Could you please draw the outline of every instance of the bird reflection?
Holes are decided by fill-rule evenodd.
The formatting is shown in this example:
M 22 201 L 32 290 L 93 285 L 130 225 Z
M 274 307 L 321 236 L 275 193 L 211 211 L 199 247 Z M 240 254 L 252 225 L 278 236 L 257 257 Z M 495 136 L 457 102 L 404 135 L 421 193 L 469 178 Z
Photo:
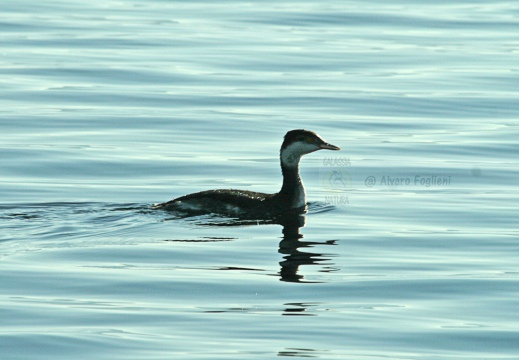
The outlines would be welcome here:
M 290 214 L 280 219 L 279 224 L 283 226 L 283 238 L 279 245 L 279 253 L 284 255 L 283 258 L 284 260 L 279 263 L 281 267 L 279 274 L 281 281 L 292 282 L 319 282 L 305 280 L 305 276 L 299 273 L 299 269 L 301 265 L 316 265 L 324 261 L 330 260 L 325 254 L 312 252 L 308 250 L 317 245 L 335 245 L 335 241 L 331 240 L 324 242 L 319 242 L 303 241 L 304 235 L 300 233 L 300 228 L 304 227 L 305 223 L 305 213 L 299 214 Z M 300 250 L 305 248 L 305 251 Z
M 323 262 L 330 261 L 331 254 L 319 253 L 310 250 L 317 245 L 336 245 L 336 240 L 328 240 L 323 242 L 313 241 L 305 241 L 300 229 L 305 226 L 306 218 L 306 209 L 302 210 L 288 213 L 281 216 L 258 219 L 229 219 L 219 217 L 211 218 L 204 217 L 200 218 L 187 218 L 199 225 L 208 226 L 222 226 L 227 227 L 253 225 L 274 224 L 282 225 L 282 239 L 279 244 L 278 252 L 283 255 L 283 260 L 279 263 L 280 267 L 279 276 L 281 281 L 287 282 L 306 283 L 317 283 L 323 281 L 311 280 L 306 279 L 304 275 L 299 272 L 302 265 L 319 265 L 324 266 Z M 191 240 L 168 240 L 171 241 L 189 241 L 193 242 L 222 241 L 226 241 L 235 240 L 235 238 L 224 238 L 218 237 L 212 238 L 208 236 L 203 239 Z M 333 271 L 332 264 L 326 263 L 327 269 L 323 268 L 319 271 L 324 272 Z M 179 219 L 177 217 L 168 220 Z

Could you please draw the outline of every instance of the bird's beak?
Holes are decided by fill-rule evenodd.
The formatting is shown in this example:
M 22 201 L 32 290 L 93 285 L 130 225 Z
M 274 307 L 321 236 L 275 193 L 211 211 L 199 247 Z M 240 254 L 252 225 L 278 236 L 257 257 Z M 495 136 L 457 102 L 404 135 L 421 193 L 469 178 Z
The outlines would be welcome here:
M 334 145 L 327 143 L 323 143 L 319 145 L 320 149 L 337 150 L 341 150 L 340 148 Z

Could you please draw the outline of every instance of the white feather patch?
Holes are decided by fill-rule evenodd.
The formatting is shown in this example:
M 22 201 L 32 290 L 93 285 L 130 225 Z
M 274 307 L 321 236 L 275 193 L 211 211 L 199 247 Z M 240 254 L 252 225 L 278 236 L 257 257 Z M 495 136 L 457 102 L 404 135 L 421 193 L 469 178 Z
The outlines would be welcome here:
M 301 156 L 310 153 L 319 149 L 318 145 L 300 142 L 295 142 L 285 147 L 287 148 L 282 149 L 281 154 L 281 160 L 283 164 L 289 167 L 296 167 L 300 160 Z

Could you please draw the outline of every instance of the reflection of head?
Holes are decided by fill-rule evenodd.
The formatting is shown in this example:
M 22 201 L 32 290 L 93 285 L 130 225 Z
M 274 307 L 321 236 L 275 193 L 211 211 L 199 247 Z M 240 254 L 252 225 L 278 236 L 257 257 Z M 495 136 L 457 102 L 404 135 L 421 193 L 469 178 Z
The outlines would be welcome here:
M 303 275 L 299 274 L 299 267 L 302 265 L 316 265 L 323 261 L 330 260 L 323 257 L 324 254 L 315 253 L 307 251 L 300 251 L 301 248 L 309 249 L 317 245 L 334 245 L 336 241 L 316 242 L 302 241 L 304 235 L 300 233 L 299 229 L 305 225 L 305 214 L 294 214 L 292 215 L 283 217 L 279 223 L 283 226 L 283 238 L 279 245 L 279 253 L 285 255 L 280 263 L 281 268 L 279 273 L 281 281 L 290 282 L 316 282 L 314 281 L 306 281 Z

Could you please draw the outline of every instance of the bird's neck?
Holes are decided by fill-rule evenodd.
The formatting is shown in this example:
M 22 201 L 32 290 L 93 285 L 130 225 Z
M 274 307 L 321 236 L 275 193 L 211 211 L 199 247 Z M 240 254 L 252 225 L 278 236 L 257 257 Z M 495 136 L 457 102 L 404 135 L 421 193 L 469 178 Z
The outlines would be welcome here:
M 284 200 L 290 208 L 298 208 L 306 205 L 306 198 L 304 186 L 299 173 L 299 158 L 289 165 L 281 162 L 281 166 L 283 178 L 283 184 L 279 194 Z

